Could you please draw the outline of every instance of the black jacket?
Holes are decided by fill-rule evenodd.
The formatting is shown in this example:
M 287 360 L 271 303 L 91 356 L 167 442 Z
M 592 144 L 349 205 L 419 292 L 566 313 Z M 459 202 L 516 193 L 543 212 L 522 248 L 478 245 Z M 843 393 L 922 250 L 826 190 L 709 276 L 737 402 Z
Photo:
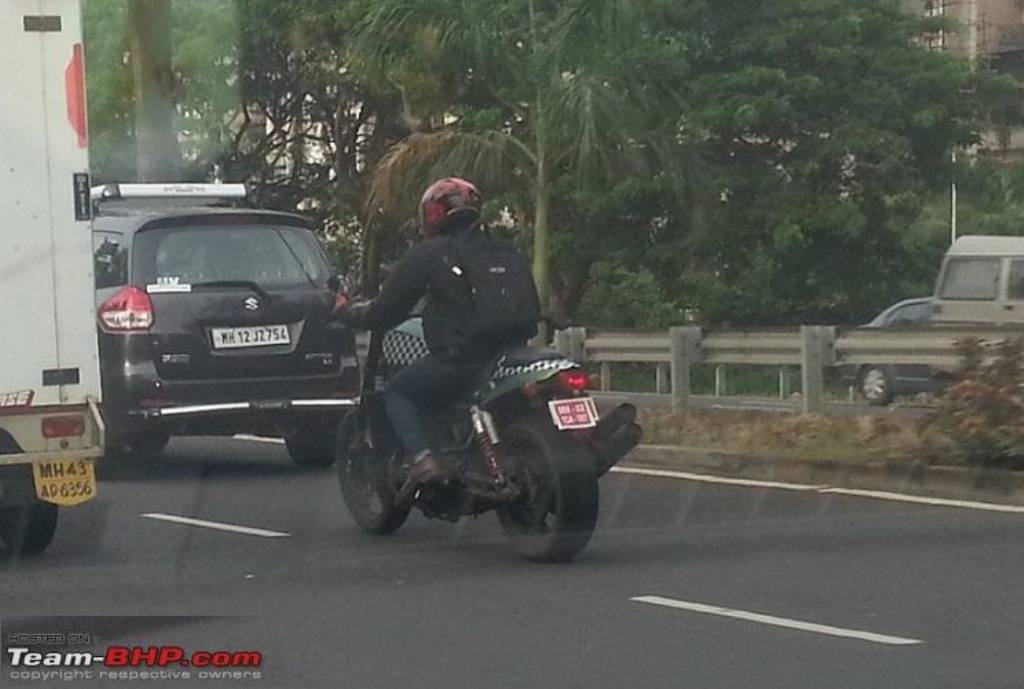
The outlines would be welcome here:
M 426 297 L 426 304 L 422 312 L 424 333 L 427 345 L 432 354 L 447 360 L 482 361 L 496 353 L 501 347 L 521 344 L 524 342 L 473 342 L 467 333 L 466 319 L 473 309 L 472 301 L 463 278 L 452 272 L 452 253 L 455 242 L 487 241 L 476 223 L 422 242 L 408 250 L 394 270 L 379 294 L 366 311 L 353 319 L 353 324 L 360 328 L 374 330 L 387 330 L 404 321 L 422 298 Z

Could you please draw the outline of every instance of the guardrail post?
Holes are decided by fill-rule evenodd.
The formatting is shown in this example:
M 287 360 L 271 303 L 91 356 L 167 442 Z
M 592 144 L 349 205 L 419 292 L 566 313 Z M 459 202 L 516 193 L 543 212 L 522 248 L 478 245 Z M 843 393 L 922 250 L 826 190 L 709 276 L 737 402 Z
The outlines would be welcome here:
M 547 321 L 543 321 L 538 324 L 538 329 L 537 334 L 527 343 L 532 347 L 542 348 L 547 346 L 547 340 L 549 333 L 549 327 Z
M 602 362 L 600 366 L 601 389 L 603 392 L 607 392 L 611 390 L 611 371 L 609 362 Z
M 586 328 L 582 327 L 573 327 L 568 330 L 569 336 L 569 349 L 568 354 L 571 359 L 581 364 L 585 363 L 586 357 L 585 345 L 587 334 Z
M 779 396 L 780 400 L 786 400 L 789 396 L 790 392 L 789 379 L 789 369 L 785 366 L 780 366 L 779 371 Z
M 726 381 L 726 368 L 722 365 L 715 366 L 715 397 L 721 397 L 725 395 Z
M 824 368 L 831 365 L 834 361 L 835 328 L 824 326 L 801 326 L 802 388 L 802 409 L 804 414 L 813 414 L 823 412 L 824 396 Z
M 668 366 L 663 363 L 656 364 L 655 377 L 655 389 L 657 394 L 664 394 L 667 388 L 668 379 Z
M 672 386 L 672 405 L 673 411 L 683 411 L 688 408 L 691 393 L 690 376 L 690 367 L 699 360 L 699 350 L 701 338 L 701 331 L 699 327 L 686 326 L 670 328 L 670 339 L 671 363 L 670 371 Z
M 565 357 L 571 358 L 571 336 L 569 331 L 563 329 L 555 332 L 554 339 L 554 348 Z

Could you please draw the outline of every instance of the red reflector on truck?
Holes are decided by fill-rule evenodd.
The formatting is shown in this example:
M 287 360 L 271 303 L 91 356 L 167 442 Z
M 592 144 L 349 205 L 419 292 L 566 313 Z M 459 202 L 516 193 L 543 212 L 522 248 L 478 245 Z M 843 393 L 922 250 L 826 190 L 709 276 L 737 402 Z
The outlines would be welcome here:
M 87 118 L 85 100 L 85 87 L 83 49 L 81 43 L 75 43 L 73 47 L 72 56 L 65 71 L 66 106 L 68 120 L 76 135 L 78 148 L 85 149 L 88 145 Z
M 62 416 L 46 417 L 41 420 L 41 429 L 43 437 L 48 438 L 75 437 L 84 435 L 85 431 L 85 421 L 83 416 L 77 415 L 71 415 L 67 416 Z

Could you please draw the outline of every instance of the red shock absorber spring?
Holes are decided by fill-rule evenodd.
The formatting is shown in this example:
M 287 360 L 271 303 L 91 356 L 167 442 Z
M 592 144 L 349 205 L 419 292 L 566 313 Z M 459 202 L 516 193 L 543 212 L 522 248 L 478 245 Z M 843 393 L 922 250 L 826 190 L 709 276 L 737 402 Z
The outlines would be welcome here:
M 493 421 L 489 418 L 486 412 L 474 406 L 471 411 L 474 433 L 481 453 L 485 459 L 493 481 L 497 485 L 504 485 L 505 477 L 501 467 L 499 451 L 495 444 L 492 434 L 496 434 L 493 425 Z

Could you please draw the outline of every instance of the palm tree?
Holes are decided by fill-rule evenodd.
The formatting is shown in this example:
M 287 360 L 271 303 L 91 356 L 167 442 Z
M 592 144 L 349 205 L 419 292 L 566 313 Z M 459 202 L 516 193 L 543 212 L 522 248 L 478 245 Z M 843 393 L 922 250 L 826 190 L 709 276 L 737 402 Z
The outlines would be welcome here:
M 174 77 L 172 69 L 171 22 L 171 0 L 136 0 L 128 6 L 129 43 L 133 76 L 137 176 L 140 181 L 177 181 L 181 166 L 181 155 L 176 138 L 174 92 Z
M 364 67 L 389 80 L 401 95 L 411 135 L 395 145 L 376 166 L 370 199 L 372 212 L 391 212 L 408 205 L 408 191 L 439 175 L 462 174 L 484 182 L 488 188 L 520 193 L 533 215 L 533 270 L 543 305 L 549 304 L 550 284 L 552 186 L 570 178 L 582 185 L 591 173 L 608 169 L 648 152 L 643 140 L 647 122 L 658 121 L 659 113 L 673 112 L 673 80 L 682 72 L 678 48 L 658 32 L 658 17 L 672 6 L 659 0 L 515 0 L 483 3 L 478 0 L 382 0 L 369 12 L 360 29 L 356 52 Z

